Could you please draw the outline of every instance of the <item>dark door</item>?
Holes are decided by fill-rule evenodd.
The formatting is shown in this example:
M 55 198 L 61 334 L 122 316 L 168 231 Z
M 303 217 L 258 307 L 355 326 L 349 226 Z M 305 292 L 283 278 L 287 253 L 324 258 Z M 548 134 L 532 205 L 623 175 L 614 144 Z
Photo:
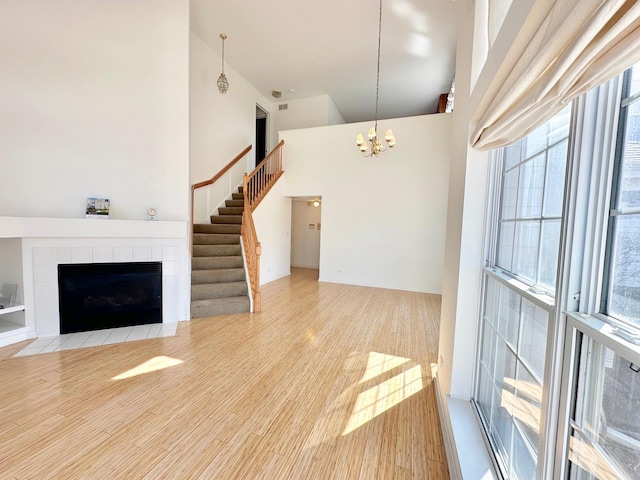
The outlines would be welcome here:
M 266 118 L 256 118 L 256 153 L 255 151 L 256 166 L 265 158 L 266 154 Z

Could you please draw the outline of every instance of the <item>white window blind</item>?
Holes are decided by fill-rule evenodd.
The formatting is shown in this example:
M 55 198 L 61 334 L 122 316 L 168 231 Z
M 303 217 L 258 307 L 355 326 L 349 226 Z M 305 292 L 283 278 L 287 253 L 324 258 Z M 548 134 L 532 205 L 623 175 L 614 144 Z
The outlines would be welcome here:
M 522 138 L 555 115 L 574 98 L 620 73 L 640 60 L 640 2 L 629 0 L 552 0 L 537 2 L 523 28 L 520 38 L 521 52 L 510 52 L 508 58 L 512 65 L 503 65 L 509 73 L 502 76 L 496 76 L 487 90 L 493 97 L 481 102 L 481 110 L 475 112 L 474 118 L 478 120 L 470 142 L 474 148 L 484 150 L 506 146 Z

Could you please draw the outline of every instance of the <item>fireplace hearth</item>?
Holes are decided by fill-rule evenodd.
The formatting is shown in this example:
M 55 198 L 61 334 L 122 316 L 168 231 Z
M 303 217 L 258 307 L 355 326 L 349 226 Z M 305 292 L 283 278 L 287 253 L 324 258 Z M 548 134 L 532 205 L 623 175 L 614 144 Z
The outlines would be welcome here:
M 118 263 L 58 264 L 58 271 L 60 330 L 61 334 L 155 323 L 162 323 L 162 262 L 128 262 Z

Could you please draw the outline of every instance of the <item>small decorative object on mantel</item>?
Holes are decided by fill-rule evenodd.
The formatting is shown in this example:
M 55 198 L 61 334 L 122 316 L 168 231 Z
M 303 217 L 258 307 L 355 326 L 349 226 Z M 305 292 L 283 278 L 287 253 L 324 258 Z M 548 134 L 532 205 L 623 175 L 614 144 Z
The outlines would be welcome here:
M 149 216 L 148 220 L 154 221 L 158 219 L 154 217 L 158 216 L 157 215 L 157 210 L 154 208 L 149 208 L 147 211 L 147 215 Z
M 90 197 L 87 200 L 86 213 L 85 218 L 100 219 L 109 219 L 110 203 L 110 199 Z

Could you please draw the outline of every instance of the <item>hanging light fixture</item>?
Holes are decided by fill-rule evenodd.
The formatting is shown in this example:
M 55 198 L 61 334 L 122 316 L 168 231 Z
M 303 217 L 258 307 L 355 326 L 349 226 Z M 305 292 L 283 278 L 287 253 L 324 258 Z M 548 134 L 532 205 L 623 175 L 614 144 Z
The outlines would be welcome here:
M 227 92 L 229 84 L 227 79 L 224 73 L 224 46 L 227 35 L 225 34 L 220 34 L 220 38 L 222 39 L 222 72 L 219 77 L 217 81 L 217 85 L 220 93 L 224 94 Z
M 382 0 L 379 1 L 379 25 L 378 40 L 377 63 L 376 96 L 374 126 L 369 129 L 366 142 L 362 134 L 357 134 L 356 143 L 364 157 L 376 156 L 389 148 L 393 148 L 397 142 L 391 129 L 388 129 L 385 134 L 384 139 L 386 146 L 378 136 L 377 128 L 379 95 L 380 71 L 381 34 L 382 20 Z

